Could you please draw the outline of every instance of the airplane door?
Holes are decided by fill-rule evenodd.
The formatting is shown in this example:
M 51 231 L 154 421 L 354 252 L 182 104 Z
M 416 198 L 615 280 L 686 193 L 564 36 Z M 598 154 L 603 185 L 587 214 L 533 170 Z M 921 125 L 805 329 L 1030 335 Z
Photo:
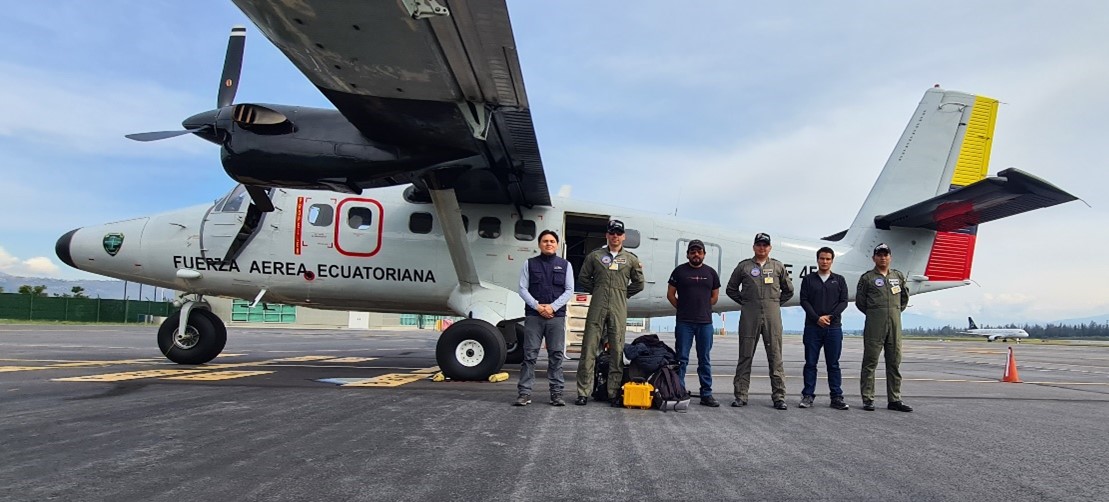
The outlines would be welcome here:
M 339 201 L 336 208 L 336 215 L 334 239 L 334 247 L 342 255 L 354 257 L 372 257 L 380 251 L 382 240 L 383 218 L 383 207 L 377 200 L 366 198 L 348 198 Z
M 242 247 L 253 229 L 248 220 L 248 209 L 250 201 L 244 185 L 239 184 L 230 193 L 214 204 L 204 218 L 200 234 L 200 244 L 202 256 L 207 259 L 223 260 L 231 254 L 234 246 L 236 251 Z M 252 214 L 255 226 L 259 216 Z

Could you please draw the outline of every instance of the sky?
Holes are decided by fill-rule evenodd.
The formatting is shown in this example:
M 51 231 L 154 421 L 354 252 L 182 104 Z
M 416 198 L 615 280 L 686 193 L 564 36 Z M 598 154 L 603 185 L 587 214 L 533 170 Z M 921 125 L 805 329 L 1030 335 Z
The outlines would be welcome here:
M 1097 1 L 935 1 L 924 4 L 855 1 L 821 2 L 643 1 L 597 8 L 596 2 L 509 0 L 509 8 L 548 183 L 553 191 L 570 184 L 573 197 L 684 217 L 740 228 L 760 227 L 773 234 L 818 238 L 848 227 L 925 90 L 936 84 L 1001 100 L 989 173 L 1017 166 L 1084 199 L 981 226 L 970 286 L 921 296 L 912 301 L 916 313 L 958 323 L 969 314 L 982 324 L 1057 320 L 1109 313 L 1109 295 L 1103 292 L 1109 264 L 1098 252 L 1109 247 L 1109 176 L 1101 146 L 1109 134 L 1109 3 Z M 328 107 L 332 106 L 229 1 L 0 1 L 6 21 L 0 33 L 0 192 L 8 216 L 0 219 L 0 271 L 10 274 L 74 279 L 91 277 L 61 264 L 52 250 L 58 237 L 70 229 L 189 206 L 219 197 L 234 184 L 222 171 L 216 147 L 191 135 L 149 144 L 125 140 L 124 133 L 176 129 L 184 117 L 213 108 L 229 28 L 239 23 L 249 27 L 238 101 Z M 811 194 L 836 193 L 834 200 L 813 204 Z

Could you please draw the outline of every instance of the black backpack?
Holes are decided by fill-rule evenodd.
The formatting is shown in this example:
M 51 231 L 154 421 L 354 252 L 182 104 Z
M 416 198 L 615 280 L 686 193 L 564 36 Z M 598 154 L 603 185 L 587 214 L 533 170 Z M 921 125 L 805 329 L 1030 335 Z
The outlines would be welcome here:
M 594 400 L 600 402 L 608 401 L 610 397 L 608 394 L 607 382 L 610 369 L 610 362 L 608 352 L 603 352 L 596 358 L 595 362 L 594 381 L 593 390 L 591 395 Z
M 690 400 L 690 395 L 678 375 L 677 365 L 665 365 L 654 373 L 648 380 L 654 387 L 655 396 L 652 403 L 652 407 L 666 411 L 674 411 L 683 412 L 687 411 Z

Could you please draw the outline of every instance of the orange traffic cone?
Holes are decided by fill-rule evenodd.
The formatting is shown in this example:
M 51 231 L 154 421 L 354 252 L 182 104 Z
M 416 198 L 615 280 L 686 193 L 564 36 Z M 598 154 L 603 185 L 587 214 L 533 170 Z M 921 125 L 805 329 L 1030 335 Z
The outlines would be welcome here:
M 1009 347 L 1007 359 L 1007 363 L 1002 382 L 1015 383 L 1024 383 L 1020 379 L 1017 370 L 1016 363 L 1012 347 Z

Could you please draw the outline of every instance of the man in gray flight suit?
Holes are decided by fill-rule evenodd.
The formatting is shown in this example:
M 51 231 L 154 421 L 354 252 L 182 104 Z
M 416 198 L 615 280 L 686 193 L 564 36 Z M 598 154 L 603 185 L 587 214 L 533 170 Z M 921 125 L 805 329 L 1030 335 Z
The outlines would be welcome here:
M 900 394 L 901 375 L 899 369 L 901 358 L 901 313 L 907 307 L 909 296 L 906 279 L 903 273 L 890 267 L 892 251 L 884 242 L 874 248 L 872 256 L 876 268 L 861 275 L 856 290 L 856 306 L 865 316 L 863 338 L 864 350 L 860 380 L 863 410 L 874 411 L 875 376 L 879 355 L 885 350 L 885 362 L 888 409 L 903 412 L 910 412 L 914 409 L 901 401 Z
M 793 296 L 794 291 L 790 277 L 781 262 L 769 257 L 771 246 L 770 235 L 759 232 L 755 237 L 753 247 L 754 257 L 740 261 L 731 276 L 726 289 L 726 295 L 741 306 L 741 314 L 739 326 L 739 360 L 734 381 L 734 400 L 730 406 L 741 407 L 747 404 L 752 362 L 758 340 L 761 333 L 767 357 L 772 388 L 772 397 L 774 409 L 787 410 L 782 355 L 782 336 L 781 305 Z
M 594 251 L 585 257 L 577 282 L 581 289 L 592 294 L 588 310 L 582 348 L 582 355 L 577 372 L 577 398 L 574 405 L 586 405 L 593 386 L 596 353 L 607 323 L 610 335 L 608 351 L 610 359 L 610 368 L 608 380 L 608 392 L 613 406 L 622 406 L 618 397 L 620 392 L 623 374 L 623 353 L 627 315 L 627 299 L 644 290 L 645 282 L 641 264 L 636 256 L 622 247 L 625 237 L 624 224 L 619 220 L 611 220 L 608 225 L 606 235 L 608 245 Z

